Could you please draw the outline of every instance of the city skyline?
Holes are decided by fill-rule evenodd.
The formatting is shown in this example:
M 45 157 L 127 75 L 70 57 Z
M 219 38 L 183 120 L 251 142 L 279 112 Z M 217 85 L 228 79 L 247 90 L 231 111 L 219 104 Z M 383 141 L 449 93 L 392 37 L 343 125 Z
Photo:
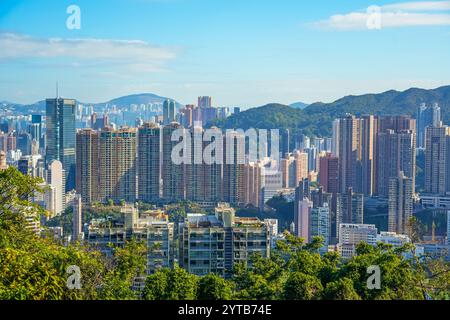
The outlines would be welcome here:
M 155 300 L 165 314 L 214 317 L 222 311 L 207 305 L 213 300 L 228 300 L 221 315 L 272 316 L 272 301 L 319 300 L 450 300 L 450 83 L 450 0 L 396 0 L 362 1 L 233 0 L 0 0 L 0 300 Z M 174 309 L 161 300 L 177 300 Z M 274 305 L 273 314 L 277 314 L 282 305 Z M 188 305 L 196 299 L 202 304 Z
M 69 30 L 65 24 L 69 16 L 66 12 L 71 2 L 5 0 L 0 5 L 0 43 L 3 49 L 0 55 L 0 99 L 20 103 L 32 103 L 54 94 L 54 82 L 61 81 L 61 95 L 92 103 L 103 102 L 118 96 L 146 92 L 158 93 L 184 103 L 195 102 L 198 95 L 207 94 L 217 97 L 216 105 L 251 107 L 273 102 L 288 104 L 300 101 L 308 103 L 319 101 L 330 102 L 347 95 L 417 87 L 431 88 L 449 84 L 450 63 L 444 54 L 449 50 L 450 24 L 450 1 L 399 2 L 395 1 L 350 1 L 343 4 L 332 4 L 323 2 L 301 3 L 297 1 L 263 2 L 177 1 L 133 1 L 91 2 L 80 0 L 75 3 L 81 10 L 81 29 Z M 381 29 L 369 29 L 365 22 L 370 16 L 370 5 L 377 5 L 381 11 Z M 120 27 L 122 21 L 127 21 L 127 28 Z
M 168 101 L 151 122 L 136 121 L 134 127 L 122 127 L 109 122 L 109 116 L 98 117 L 91 106 L 80 106 L 76 117 L 74 100 L 46 99 L 46 122 L 38 116 L 9 115 L 0 119 L 0 156 L 5 153 L 6 159 L 0 161 L 0 180 L 14 173 L 23 179 L 35 179 L 45 191 L 33 193 L 28 203 L 47 212 L 47 216 L 35 221 L 25 212 L 24 229 L 38 239 L 51 235 L 62 249 L 80 243 L 108 260 L 135 243 L 142 247 L 142 269 L 129 280 L 130 297 L 142 298 L 139 294 L 154 286 L 145 279 L 167 272 L 184 272 L 191 277 L 203 279 L 212 275 L 226 282 L 235 280 L 239 267 L 253 273 L 255 254 L 265 261 L 269 259 L 283 263 L 277 254 L 297 243 L 296 254 L 313 254 L 319 263 L 335 256 L 344 269 L 366 254 L 372 255 L 375 249 L 397 256 L 406 265 L 416 258 L 443 264 L 450 259 L 449 224 L 447 218 L 450 212 L 450 132 L 444 121 L 438 105 L 417 105 L 417 119 L 404 115 L 346 115 L 334 118 L 331 136 L 318 137 L 298 131 L 283 130 L 280 141 L 277 134 L 266 141 L 268 132 L 236 129 L 223 131 L 216 127 L 204 129 L 195 119 L 219 118 L 219 108 L 211 108 L 212 97 L 199 97 L 199 107 L 188 106 L 178 111 Z M 75 133 L 76 190 L 65 189 L 64 156 L 72 154 L 68 144 Z M 416 148 L 417 135 L 425 128 L 425 148 Z M 77 116 L 87 114 L 86 127 L 76 129 Z M 224 161 L 197 162 L 202 153 Z M 269 298 L 286 299 L 287 286 L 283 286 L 282 293 Z M 37 143 L 44 128 L 45 148 Z M 315 295 L 321 299 L 329 299 L 321 289 Z M 366 296 L 362 290 L 346 300 Z M 286 284 L 296 274 L 288 269 Z M 441 297 L 437 287 L 430 293 L 437 298 Z M 61 158 L 43 166 L 56 155 Z M 251 157 L 257 145 L 258 157 Z M 419 291 L 415 297 L 420 298 L 425 294 Z M 422 170 L 424 177 L 417 175 Z

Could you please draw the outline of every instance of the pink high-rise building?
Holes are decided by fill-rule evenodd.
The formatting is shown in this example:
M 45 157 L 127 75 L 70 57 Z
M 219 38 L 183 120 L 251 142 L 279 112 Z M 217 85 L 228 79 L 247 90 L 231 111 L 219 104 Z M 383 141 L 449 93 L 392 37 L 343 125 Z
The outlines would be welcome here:
M 313 207 L 313 202 L 307 198 L 302 199 L 304 200 L 299 201 L 298 205 L 298 209 L 295 215 L 295 236 L 303 238 L 307 242 L 309 241 L 310 223 L 310 214 Z
M 325 157 L 320 157 L 319 174 L 319 182 L 323 187 L 324 192 L 331 193 L 338 193 L 339 189 L 339 181 L 338 172 L 339 174 L 338 158 L 331 155 L 329 152 Z

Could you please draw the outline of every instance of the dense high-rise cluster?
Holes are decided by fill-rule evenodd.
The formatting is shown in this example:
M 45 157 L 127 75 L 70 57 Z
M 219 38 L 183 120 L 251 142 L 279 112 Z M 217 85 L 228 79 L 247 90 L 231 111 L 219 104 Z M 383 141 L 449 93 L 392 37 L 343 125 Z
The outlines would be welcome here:
M 175 101 L 167 100 L 158 107 L 141 107 L 147 111 L 155 108 L 162 113 L 147 121 L 137 118 L 134 127 L 116 124 L 118 117 L 101 110 L 103 117 L 70 99 L 46 99 L 46 120 L 34 114 L 30 121 L 11 130 L 8 123 L 0 123 L 0 171 L 14 164 L 22 173 L 44 178 L 47 192 L 31 199 L 45 206 L 51 217 L 61 215 L 67 207 L 74 207 L 72 240 L 88 239 L 91 243 L 121 242 L 135 234 L 144 234 L 145 230 L 164 231 L 169 240 L 178 231 L 165 219 L 136 215 L 134 206 L 137 202 L 161 207 L 188 201 L 207 211 L 225 212 L 236 208 L 257 214 L 274 210 L 269 204 L 280 199 L 292 204 L 293 211 L 279 231 L 276 218 L 276 229 L 267 236 L 268 221 L 237 219 L 229 222 L 227 216 L 191 215 L 179 223 L 181 242 L 180 263 L 197 275 L 214 270 L 224 275 L 233 263 L 225 259 L 203 266 L 201 261 L 194 263 L 196 249 L 183 242 L 208 233 L 205 244 L 221 246 L 233 239 L 235 233 L 228 234 L 227 228 L 234 228 L 239 237 L 249 239 L 254 236 L 263 253 L 281 237 L 280 232 L 290 227 L 290 231 L 308 243 L 319 235 L 325 240 L 321 252 L 335 250 L 347 258 L 355 254 L 356 245 L 363 240 L 373 245 L 377 241 L 410 241 L 414 232 L 411 220 L 417 207 L 447 210 L 450 204 L 450 129 L 441 122 L 439 106 L 419 105 L 416 120 L 408 116 L 356 115 L 348 114 L 333 121 L 331 137 L 318 137 L 285 129 L 273 135 L 257 128 L 224 130 L 203 125 L 215 119 L 229 116 L 228 108 L 214 108 L 210 97 L 199 97 L 197 105 L 179 106 Z M 131 212 L 129 226 L 104 235 L 105 229 L 96 222 L 83 220 L 83 207 L 88 208 L 99 204 L 125 206 Z M 76 120 L 87 115 L 91 118 L 77 130 Z M 263 238 L 247 234 L 251 228 Z M 431 244 L 437 244 L 433 230 Z M 170 258 L 163 265 L 172 264 Z M 386 233 L 377 236 L 378 230 Z M 117 110 L 116 105 L 107 110 Z M 415 168 L 420 160 L 420 169 Z
M 80 130 L 77 134 L 77 192 L 81 194 L 84 203 L 89 204 L 99 201 L 105 203 L 111 200 L 115 202 L 133 202 L 137 200 L 145 202 L 160 201 L 170 202 L 187 200 L 214 204 L 222 200 L 235 205 L 244 203 L 244 135 L 236 132 L 226 136 L 218 129 L 216 135 L 223 139 L 222 161 L 215 161 L 211 163 L 205 163 L 203 156 L 208 144 L 203 141 L 204 130 L 200 127 L 185 128 L 176 122 L 161 126 L 153 123 L 146 123 L 138 128 L 123 128 L 115 130 L 108 126 L 98 131 L 87 129 Z M 175 130 L 181 130 L 184 137 L 190 136 L 189 142 L 197 133 L 201 138 L 200 143 L 186 143 L 184 152 L 189 153 L 190 160 L 185 163 L 176 163 L 172 157 L 173 150 L 181 141 L 171 139 Z

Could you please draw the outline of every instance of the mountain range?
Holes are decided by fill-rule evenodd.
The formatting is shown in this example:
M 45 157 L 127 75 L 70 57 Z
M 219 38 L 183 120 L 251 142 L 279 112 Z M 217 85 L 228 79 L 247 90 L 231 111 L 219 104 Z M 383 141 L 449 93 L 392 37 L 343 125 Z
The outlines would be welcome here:
M 431 104 L 438 103 L 441 108 L 442 119 L 444 123 L 450 123 L 450 86 L 445 86 L 429 90 L 425 89 L 413 88 L 403 91 L 392 90 L 377 94 L 353 95 L 344 97 L 331 103 L 318 102 L 307 106 L 302 109 L 280 104 L 271 104 L 246 110 L 222 120 L 217 120 L 209 124 L 225 129 L 241 128 L 246 129 L 250 128 L 273 129 L 289 129 L 292 135 L 299 132 L 309 135 L 322 136 L 331 136 L 332 121 L 349 113 L 359 116 L 364 114 L 385 115 L 406 115 L 415 116 L 417 109 L 422 103 Z
M 296 102 L 289 105 L 289 106 L 293 108 L 299 109 L 303 109 L 307 107 L 308 105 L 308 104 L 301 102 Z
M 140 94 L 135 94 L 116 98 L 104 103 L 92 104 L 96 107 L 103 106 L 107 104 L 112 105 L 116 105 L 120 107 L 123 106 L 128 106 L 132 104 L 138 104 L 136 105 L 145 104 L 159 104 L 170 98 L 159 96 L 155 94 L 149 93 L 144 93 Z M 177 102 L 176 103 L 179 107 L 183 106 Z
M 376 94 L 353 95 L 347 96 L 330 103 L 319 102 L 308 105 L 301 102 L 294 103 L 289 106 L 275 103 L 249 109 L 233 115 L 225 119 L 215 120 L 206 126 L 214 125 L 224 129 L 240 128 L 245 129 L 251 128 L 272 129 L 289 129 L 292 135 L 298 132 L 310 135 L 321 136 L 331 136 L 331 122 L 336 118 L 341 117 L 348 113 L 358 116 L 365 114 L 384 115 L 409 115 L 414 116 L 419 105 L 423 103 L 430 104 L 439 103 L 444 123 L 450 123 L 450 86 L 445 86 L 434 89 L 411 88 L 405 91 L 398 91 L 392 90 Z M 149 93 L 143 93 L 119 97 L 103 103 L 91 104 L 100 109 L 107 104 L 113 104 L 124 107 L 134 104 L 161 103 L 168 98 Z M 31 105 L 24 105 L 7 102 L 1 102 L 9 105 L 14 111 L 26 114 L 45 111 L 45 101 L 40 101 Z M 183 106 L 177 102 L 178 107 Z M 90 106 L 90 103 L 83 103 Z
M 155 104 L 164 103 L 162 102 L 169 98 L 160 96 L 150 93 L 144 93 L 140 94 L 135 94 L 121 97 L 110 100 L 106 102 L 98 103 L 92 103 L 78 102 L 85 105 L 90 105 L 94 106 L 94 109 L 101 109 L 107 105 L 116 105 L 119 107 L 125 107 L 134 104 L 140 105 L 141 104 L 149 104 L 147 103 Z M 20 104 L 11 102 L 3 101 L 0 102 L 0 106 L 1 104 L 7 105 L 15 111 L 20 112 L 24 114 L 39 112 L 45 112 L 45 100 L 41 100 L 32 104 Z M 176 102 L 177 108 L 183 107 L 180 103 Z

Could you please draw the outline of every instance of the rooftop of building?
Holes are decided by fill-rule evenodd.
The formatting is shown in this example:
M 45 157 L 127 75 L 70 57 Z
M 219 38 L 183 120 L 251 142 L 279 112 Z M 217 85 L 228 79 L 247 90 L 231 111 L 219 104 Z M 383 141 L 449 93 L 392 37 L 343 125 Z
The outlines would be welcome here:
M 188 214 L 185 223 L 188 224 L 190 228 L 224 228 L 224 222 L 218 217 L 214 215 L 196 214 Z M 260 227 L 264 225 L 263 221 L 256 217 L 234 217 L 232 226 L 238 228 L 244 228 L 246 227 L 251 228 Z

